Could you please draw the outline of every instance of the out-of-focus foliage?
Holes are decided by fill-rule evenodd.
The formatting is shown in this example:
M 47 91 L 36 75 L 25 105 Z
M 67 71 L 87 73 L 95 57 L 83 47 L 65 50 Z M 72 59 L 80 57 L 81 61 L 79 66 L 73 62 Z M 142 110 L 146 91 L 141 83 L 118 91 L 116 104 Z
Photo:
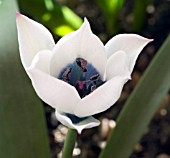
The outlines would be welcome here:
M 38 21 L 46 26 L 55 33 L 60 36 L 64 36 L 64 35 L 69 33 L 77 29 L 81 26 L 83 20 L 70 9 L 66 6 L 58 4 L 58 3 L 51 0 L 18 0 L 20 11 L 21 9 L 21 13 L 23 13 L 32 17 L 33 19 Z
M 100 7 L 105 17 L 106 23 L 108 30 L 109 33 L 112 34 L 113 34 L 119 31 L 120 28 L 119 23 L 119 15 L 122 8 L 124 4 L 124 0 L 96 0 L 96 2 Z
M 109 35 L 113 35 L 119 32 L 121 28 L 121 23 L 123 23 L 121 20 L 122 12 L 125 6 L 125 1 L 126 0 L 95 0 L 95 1 L 101 9 L 102 12 L 105 18 L 106 25 L 108 30 Z M 148 5 L 152 3 L 152 0 L 137 0 L 135 1 L 134 2 L 133 9 L 131 10 L 131 14 L 133 18 L 130 31 L 140 31 L 143 26 L 146 19 L 146 10 L 148 6 Z M 128 1 L 126 2 L 127 4 L 128 2 Z
M 135 3 L 133 11 L 133 22 L 132 31 L 139 31 L 141 30 L 144 23 L 146 19 L 146 12 L 147 14 L 146 10 L 148 5 L 151 4 L 152 0 L 136 0 Z
M 38 21 L 46 26 L 54 33 L 60 36 L 64 36 L 64 35 L 73 31 L 74 31 L 80 27 L 82 23 L 82 19 L 71 9 L 67 6 L 67 3 L 72 3 L 67 1 L 61 0 L 62 4 L 56 1 L 50 0 L 18 0 L 19 6 L 21 13 L 23 13 L 27 15 L 32 17 L 34 20 Z M 122 12 L 125 6 L 125 2 L 129 3 L 124 0 L 94 0 L 94 1 L 99 7 L 104 16 L 107 28 L 107 31 L 109 35 L 113 35 L 119 32 L 121 28 L 122 22 L 121 20 Z M 132 24 L 131 31 L 139 31 L 142 27 L 146 19 L 146 9 L 148 5 L 153 1 L 151 0 L 136 0 L 131 11 L 132 17 L 133 15 L 133 20 Z M 75 4 L 81 3 L 82 2 L 77 0 L 77 1 L 72 2 Z
M 48 139 L 43 107 L 40 101 L 35 94 L 33 90 L 26 74 L 23 70 L 20 60 L 18 48 L 17 35 L 16 31 L 15 14 L 18 9 L 17 5 L 15 0 L 5 0 L 0 2 L 0 158 L 50 158 Z

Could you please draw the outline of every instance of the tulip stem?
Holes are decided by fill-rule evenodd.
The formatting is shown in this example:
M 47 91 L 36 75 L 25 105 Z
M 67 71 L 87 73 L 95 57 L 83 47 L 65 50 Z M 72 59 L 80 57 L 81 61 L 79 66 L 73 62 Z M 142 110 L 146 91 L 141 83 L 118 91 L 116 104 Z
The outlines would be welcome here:
M 62 158 L 72 158 L 73 151 L 75 144 L 75 143 L 77 136 L 77 131 L 74 129 L 68 129 L 67 135 L 66 138 L 63 149 L 62 154 Z

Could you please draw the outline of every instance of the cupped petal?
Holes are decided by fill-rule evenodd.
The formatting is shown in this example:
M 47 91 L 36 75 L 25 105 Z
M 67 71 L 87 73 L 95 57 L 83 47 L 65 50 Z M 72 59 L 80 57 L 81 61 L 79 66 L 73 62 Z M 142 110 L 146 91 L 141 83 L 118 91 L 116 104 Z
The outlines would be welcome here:
M 115 53 L 108 59 L 106 67 L 106 79 L 104 80 L 109 80 L 116 76 L 127 76 L 125 75 L 130 74 L 128 69 L 127 66 L 127 54 L 123 51 L 119 51 Z
M 74 114 L 79 117 L 84 117 L 96 114 L 104 111 L 111 107 L 119 98 L 120 97 L 123 86 L 127 81 L 129 77 L 129 75 L 125 76 L 117 76 L 108 81 L 104 84 L 82 99 L 77 105 L 74 109 Z
M 37 69 L 42 71 L 48 74 L 49 74 L 49 67 L 50 59 L 52 52 L 48 50 L 44 50 L 39 52 L 38 52 L 33 59 L 29 68 L 27 69 Z
M 28 69 L 27 72 L 29 73 L 29 77 L 30 77 L 34 88 L 38 96 L 45 102 L 54 108 L 56 108 L 61 111 L 67 113 L 73 113 L 73 110 L 76 105 L 80 100 L 81 99 L 79 95 L 74 87 L 70 85 L 65 82 L 55 78 L 46 73 L 42 72 L 41 70 L 35 69 Z
M 82 26 L 76 31 L 72 33 L 67 35 L 58 42 L 53 51 L 53 54 L 51 58 L 50 71 L 51 74 L 56 77 L 59 75 L 61 70 L 69 64 L 74 62 L 77 58 L 81 58 L 85 59 L 89 63 L 93 65 L 102 77 L 103 77 L 105 71 L 105 67 L 107 60 L 107 58 L 104 46 L 97 36 L 94 35 L 91 31 L 91 30 L 88 20 L 87 22 L 86 18 Z
M 30 65 L 34 57 L 39 51 L 47 49 L 47 50 L 51 50 L 54 48 L 55 44 L 52 36 L 50 32 L 42 25 L 32 20 L 25 16 L 20 14 L 21 13 L 16 13 L 16 19 L 18 34 L 18 38 L 20 53 L 21 58 L 24 68 L 28 68 Z
M 60 112 L 56 110 L 55 113 L 56 117 L 58 120 L 59 121 L 64 125 L 70 128 L 76 129 L 80 135 L 83 129 L 86 129 L 98 126 L 100 123 L 98 120 L 93 117 L 92 116 L 88 117 L 82 121 L 78 123 L 76 123 L 76 124 L 72 122 L 70 118 L 65 115 L 64 113 L 60 113 Z
M 109 57 L 114 53 L 121 50 L 127 53 L 128 58 L 127 65 L 129 69 L 130 72 L 132 72 L 136 61 L 138 56 L 142 50 L 149 42 L 153 41 L 152 39 L 148 39 L 138 35 L 134 34 L 121 34 L 117 35 L 111 39 L 106 43 L 105 47 L 108 57 Z

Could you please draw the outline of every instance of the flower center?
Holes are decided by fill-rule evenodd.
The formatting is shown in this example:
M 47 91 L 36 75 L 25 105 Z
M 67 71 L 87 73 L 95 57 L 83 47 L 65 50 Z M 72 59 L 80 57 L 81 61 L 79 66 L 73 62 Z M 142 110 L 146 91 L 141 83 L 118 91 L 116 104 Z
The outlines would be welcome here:
M 67 65 L 60 73 L 58 77 L 60 79 L 66 82 L 75 87 L 79 94 L 81 98 L 82 98 L 94 91 L 95 89 L 104 83 L 101 79 L 101 78 L 98 72 L 93 66 L 93 65 L 88 63 L 87 61 L 82 58 L 78 58 L 72 63 Z
M 83 117 L 81 118 L 76 116 L 72 114 L 66 113 L 65 115 L 70 118 L 73 124 L 77 124 L 85 120 L 86 118 L 87 120 L 87 117 Z

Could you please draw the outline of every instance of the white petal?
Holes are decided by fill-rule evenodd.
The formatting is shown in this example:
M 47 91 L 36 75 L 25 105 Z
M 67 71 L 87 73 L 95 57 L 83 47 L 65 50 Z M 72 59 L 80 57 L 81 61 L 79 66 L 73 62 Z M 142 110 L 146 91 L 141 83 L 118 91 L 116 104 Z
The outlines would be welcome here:
M 52 36 L 50 32 L 42 25 L 32 20 L 25 16 L 18 13 L 16 15 L 16 20 L 18 33 L 18 37 L 20 53 L 21 58 L 24 68 L 25 68 L 29 67 L 32 61 L 32 60 L 36 54 L 37 53 L 42 50 L 49 49 L 47 50 L 51 50 L 53 49 L 55 44 Z
M 64 112 L 69 113 L 73 113 L 73 109 L 80 100 L 81 99 L 75 88 L 63 81 L 57 79 L 49 75 L 48 74 L 36 69 L 30 69 L 28 70 L 27 70 L 32 81 L 33 86 L 38 96 L 45 102 L 54 108 L 56 108 L 61 111 Z
M 50 59 L 52 52 L 48 50 L 45 50 L 38 52 L 33 59 L 31 65 L 28 69 L 38 69 L 48 74 L 49 74 L 49 65 Z
M 91 31 L 90 25 L 89 24 L 86 18 L 83 24 L 80 28 L 80 29 L 68 35 L 67 35 L 58 42 L 53 51 L 53 54 L 51 60 L 50 71 L 53 76 L 58 77 L 59 74 L 61 70 L 69 64 L 74 62 L 76 58 L 82 58 L 86 60 L 90 63 L 97 69 L 101 76 L 102 77 L 103 77 L 107 60 L 105 49 L 102 43 L 97 36 L 94 35 Z
M 96 90 L 85 97 L 78 103 L 74 110 L 74 114 L 79 117 L 84 117 L 96 114 L 106 110 L 112 106 L 119 98 L 120 97 L 123 86 L 128 79 L 129 77 L 128 75 L 126 76 L 117 76 L 108 81 L 104 84 L 98 88 Z
M 64 125 L 70 128 L 76 129 L 80 135 L 83 129 L 86 129 L 98 126 L 100 123 L 98 120 L 93 117 L 91 117 L 91 116 L 87 118 L 79 123 L 75 124 L 73 124 L 70 118 L 65 115 L 61 113 L 59 113 L 56 109 L 55 114 L 56 116 L 59 121 Z
M 126 53 L 122 51 L 119 51 L 115 53 L 108 59 L 106 67 L 106 80 L 110 80 L 112 78 L 116 76 L 121 76 L 129 74 L 129 71 L 127 67 L 127 55 Z
M 127 53 L 128 59 L 128 67 L 130 72 L 132 72 L 137 58 L 140 53 L 145 46 L 150 42 L 154 40 L 151 39 L 148 39 L 138 35 L 134 34 L 122 34 L 118 35 L 109 40 L 105 46 L 108 56 L 109 57 L 114 53 L 121 50 Z

